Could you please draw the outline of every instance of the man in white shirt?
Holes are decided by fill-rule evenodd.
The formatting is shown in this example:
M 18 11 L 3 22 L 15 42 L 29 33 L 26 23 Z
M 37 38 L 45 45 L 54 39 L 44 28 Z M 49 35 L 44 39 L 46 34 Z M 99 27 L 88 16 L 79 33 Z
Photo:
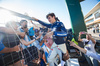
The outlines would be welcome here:
M 82 48 L 75 44 L 74 42 L 70 41 L 68 42 L 70 42 L 70 46 L 72 46 L 78 49 L 86 55 L 90 57 L 90 56 L 95 59 L 99 61 L 100 61 L 100 55 L 98 53 L 94 53 L 85 49 Z
M 55 64 L 58 65 L 56 58 L 57 54 L 59 55 L 61 63 L 62 63 L 62 57 L 62 53 L 60 49 L 55 43 L 54 41 L 53 43 L 53 39 L 49 37 L 48 37 L 44 39 L 44 43 L 50 50 L 48 54 L 47 61 L 48 59 L 49 66 L 55 66 Z M 64 64 L 62 64 L 62 65 L 63 65 Z
M 80 41 L 84 43 L 84 49 L 86 49 L 86 50 L 95 53 L 97 52 L 95 51 L 94 47 L 96 43 L 96 41 L 92 38 L 91 34 L 88 34 L 87 32 L 81 32 L 79 33 L 79 38 L 78 38 L 78 41 Z M 92 62 L 94 66 L 98 66 L 98 61 L 90 57 L 88 58 L 86 55 L 86 59 L 88 59 L 87 61 L 89 62 L 89 58 L 90 58 L 91 61 L 90 62 L 92 61 Z M 81 39 L 81 35 L 84 34 L 86 35 L 86 39 Z M 92 66 L 91 63 L 90 64 Z

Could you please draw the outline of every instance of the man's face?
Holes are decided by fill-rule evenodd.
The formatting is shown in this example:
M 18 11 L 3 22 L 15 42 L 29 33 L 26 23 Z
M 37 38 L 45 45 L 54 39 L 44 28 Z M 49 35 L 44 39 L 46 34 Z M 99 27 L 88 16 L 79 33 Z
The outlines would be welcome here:
M 27 32 L 28 30 L 28 28 L 24 28 L 24 31 Z
M 93 37 L 90 35 L 86 35 L 86 39 L 90 40 L 89 36 Z
M 52 17 L 53 16 L 48 16 L 48 21 L 52 24 L 54 22 L 55 18 L 54 16 Z
M 90 40 L 89 39 L 89 36 L 87 35 L 86 34 L 86 39 Z
M 27 22 L 25 20 L 21 25 L 24 31 L 27 32 L 28 30 L 27 26 Z
M 25 20 L 21 25 L 23 28 L 26 27 L 27 23 Z
M 52 48 L 51 47 L 53 43 L 53 39 L 49 37 L 46 37 L 44 43 L 48 48 Z

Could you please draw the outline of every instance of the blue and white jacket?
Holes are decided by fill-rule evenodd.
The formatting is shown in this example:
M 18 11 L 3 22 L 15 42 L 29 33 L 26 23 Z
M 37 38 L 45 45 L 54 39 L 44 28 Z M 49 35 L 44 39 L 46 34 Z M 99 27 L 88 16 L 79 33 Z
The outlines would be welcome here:
M 65 37 L 67 36 L 67 32 L 62 22 L 55 22 L 52 24 L 48 24 L 43 22 L 39 20 L 38 21 L 39 23 L 49 28 L 51 28 L 52 31 L 54 31 L 54 36 L 53 34 L 54 40 L 54 42 L 59 45 L 60 44 L 61 44 L 65 43 L 64 38 Z

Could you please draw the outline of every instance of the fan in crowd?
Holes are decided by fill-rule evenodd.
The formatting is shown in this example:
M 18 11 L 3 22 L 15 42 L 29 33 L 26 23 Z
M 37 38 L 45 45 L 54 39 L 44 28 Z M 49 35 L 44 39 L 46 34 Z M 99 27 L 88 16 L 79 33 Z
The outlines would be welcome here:
M 48 13 L 46 17 L 50 23 L 51 24 L 48 24 L 38 19 L 32 17 L 35 21 L 40 23 L 42 26 L 42 27 L 35 25 L 35 23 L 31 21 L 32 25 L 29 29 L 28 21 L 26 20 L 22 20 L 19 22 L 12 21 L 8 22 L 7 21 L 6 27 L 0 27 L 0 66 L 49 66 L 56 66 L 60 64 L 62 65 L 60 66 L 64 66 L 66 61 L 69 60 L 69 53 L 67 52 L 70 52 L 71 46 L 75 47 L 74 49 L 78 51 L 80 51 L 84 53 L 84 55 L 90 66 L 98 66 L 98 64 L 100 60 L 100 56 L 95 50 L 95 48 L 94 48 L 97 42 L 92 38 L 91 34 L 90 34 L 86 32 L 79 32 L 79 36 L 78 41 L 82 42 L 84 46 L 84 49 L 78 46 L 79 45 L 78 42 L 77 43 L 74 38 L 73 36 L 72 29 L 70 29 L 68 33 L 65 27 L 62 22 L 61 23 L 57 17 L 56 17 L 54 13 Z M 81 39 L 81 35 L 84 35 L 82 34 L 86 35 L 86 37 L 85 39 Z M 74 39 L 74 41 L 72 41 L 73 39 Z M 90 58 L 91 56 L 92 58 L 92 59 Z M 69 33 L 70 32 L 72 33 Z

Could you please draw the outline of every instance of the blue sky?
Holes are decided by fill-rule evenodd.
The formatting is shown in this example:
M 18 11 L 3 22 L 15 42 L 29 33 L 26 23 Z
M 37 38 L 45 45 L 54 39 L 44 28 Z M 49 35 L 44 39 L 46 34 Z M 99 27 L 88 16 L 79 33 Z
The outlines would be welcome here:
M 66 5 L 65 0 L 0 0 L 0 6 L 4 7 L 11 10 L 24 14 L 26 13 L 30 16 L 36 17 L 37 18 L 41 20 L 49 23 L 47 19 L 46 20 L 46 16 L 47 14 L 52 12 L 56 14 L 56 15 L 60 20 L 61 21 L 63 22 L 66 28 L 71 28 L 70 17 L 69 19 L 68 11 Z M 85 15 L 97 4 L 99 0 L 86 0 L 80 3 L 81 5 L 83 14 Z
M 85 15 L 97 4 L 100 0 L 86 0 L 80 3 L 81 5 L 82 10 L 83 14 L 84 15 Z

